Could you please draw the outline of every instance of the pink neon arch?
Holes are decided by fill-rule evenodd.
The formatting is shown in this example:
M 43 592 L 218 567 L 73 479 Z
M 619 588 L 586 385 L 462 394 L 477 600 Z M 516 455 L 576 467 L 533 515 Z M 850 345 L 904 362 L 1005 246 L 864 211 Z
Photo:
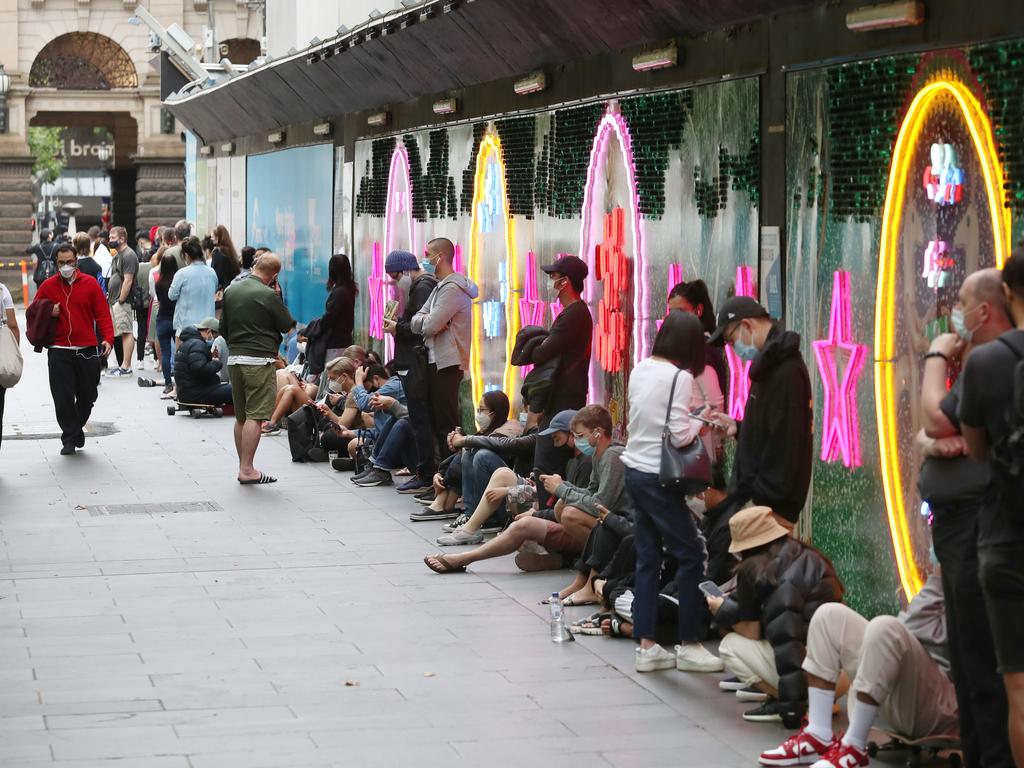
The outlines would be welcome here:
M 379 243 L 374 243 L 371 267 L 371 275 L 368 279 L 371 295 L 371 307 L 370 330 L 372 336 L 375 328 L 375 321 L 380 325 L 384 305 L 387 299 L 393 296 L 393 290 L 383 272 L 383 259 L 393 250 L 396 230 L 401 223 L 398 219 L 404 214 L 410 252 L 416 254 L 415 232 L 412 214 L 412 187 L 410 166 L 408 153 L 403 143 L 398 141 L 392 155 L 389 172 L 385 213 L 385 225 L 384 244 L 382 250 Z M 380 333 L 384 338 L 385 358 L 390 359 L 394 352 L 394 339 L 391 335 Z M 373 302 L 376 295 L 378 308 L 374 314 Z
M 633 152 L 628 125 L 622 115 L 609 109 L 599 124 L 592 146 L 581 214 L 579 256 L 587 261 L 590 269 L 585 288 L 585 295 L 589 302 L 596 283 L 595 275 L 594 248 L 602 234 L 604 210 L 595 211 L 597 203 L 596 188 L 599 170 L 607 161 L 608 143 L 612 136 L 616 138 L 622 151 L 624 168 L 628 182 L 630 219 L 632 223 L 633 297 L 634 310 L 633 325 L 633 362 L 638 362 L 648 355 L 647 313 L 648 281 L 642 249 L 641 223 Z M 590 387 L 592 392 L 597 392 L 598 362 L 592 354 L 590 373 Z
M 749 373 L 752 362 L 741 360 L 732 349 L 731 345 L 726 345 L 725 350 L 730 373 L 729 382 L 728 405 L 728 415 L 737 420 L 742 420 L 750 390 L 750 384 Z M 735 296 L 743 296 L 756 297 L 756 289 L 753 268 L 746 266 L 738 266 L 736 274 Z

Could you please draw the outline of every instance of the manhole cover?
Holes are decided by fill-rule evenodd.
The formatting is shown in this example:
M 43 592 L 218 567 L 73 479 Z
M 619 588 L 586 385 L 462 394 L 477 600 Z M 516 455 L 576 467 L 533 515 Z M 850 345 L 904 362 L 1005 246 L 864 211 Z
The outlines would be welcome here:
M 17 422 L 4 425 L 3 439 L 8 440 L 30 440 L 59 439 L 61 435 L 60 431 L 51 431 L 55 426 L 54 421 L 35 421 L 31 422 Z M 113 423 L 103 422 L 91 422 L 83 429 L 87 437 L 103 437 L 113 434 L 118 431 Z
M 103 516 L 133 514 L 148 514 L 152 515 L 215 511 L 224 511 L 220 505 L 212 501 L 185 502 L 147 503 L 93 505 L 84 507 L 91 516 Z

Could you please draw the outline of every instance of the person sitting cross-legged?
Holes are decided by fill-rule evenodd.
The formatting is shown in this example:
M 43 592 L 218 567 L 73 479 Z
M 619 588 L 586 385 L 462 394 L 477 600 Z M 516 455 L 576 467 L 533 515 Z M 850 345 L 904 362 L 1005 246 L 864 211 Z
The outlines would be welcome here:
M 521 513 L 513 524 L 493 540 L 472 551 L 452 556 L 436 555 L 425 558 L 427 566 L 440 573 L 464 569 L 470 563 L 515 552 L 528 541 L 541 545 L 547 551 L 541 554 L 548 569 L 562 566 L 561 553 L 581 553 L 591 529 L 597 524 L 601 506 L 614 510 L 628 507 L 631 503 L 625 488 L 624 467 L 621 461 L 622 445 L 613 443 L 610 435 L 612 427 L 610 414 L 603 406 L 589 405 L 578 411 L 569 424 L 574 443 L 581 452 L 592 454 L 594 463 L 589 486 L 581 488 L 566 482 L 556 475 L 540 476 L 548 490 L 558 498 L 554 512 L 555 520 L 549 520 L 534 516 L 532 510 Z M 539 570 L 544 568 L 528 566 L 523 570 Z M 526 561 L 517 557 L 517 565 L 523 566 Z
M 909 739 L 939 735 L 957 738 L 959 729 L 956 693 L 947 671 L 945 606 L 940 574 L 934 571 L 918 594 L 898 617 L 883 615 L 869 621 L 841 603 L 821 605 L 811 620 L 807 636 L 807 652 L 803 665 L 809 687 L 810 705 L 806 726 L 776 748 L 761 753 L 760 764 L 766 766 L 811 765 L 815 768 L 857 768 L 868 765 L 867 739 L 877 716 L 887 727 Z M 832 730 L 832 720 L 837 684 L 842 673 L 851 678 L 849 726 L 842 738 Z

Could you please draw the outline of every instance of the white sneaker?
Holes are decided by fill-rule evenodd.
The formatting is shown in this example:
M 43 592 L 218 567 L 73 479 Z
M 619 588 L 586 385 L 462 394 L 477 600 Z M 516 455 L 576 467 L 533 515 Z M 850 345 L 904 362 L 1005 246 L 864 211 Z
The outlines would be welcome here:
M 659 670 L 670 669 L 676 664 L 676 656 L 658 644 L 656 644 L 646 649 L 637 646 L 635 653 L 635 668 L 637 672 L 650 672 Z
M 722 660 L 710 652 L 700 643 L 689 643 L 684 645 L 675 645 L 675 665 L 677 670 L 693 672 L 720 672 L 725 668 Z
M 436 539 L 436 543 L 441 546 L 477 545 L 483 542 L 484 536 L 481 532 L 471 532 L 461 528 L 450 533 L 441 535 Z

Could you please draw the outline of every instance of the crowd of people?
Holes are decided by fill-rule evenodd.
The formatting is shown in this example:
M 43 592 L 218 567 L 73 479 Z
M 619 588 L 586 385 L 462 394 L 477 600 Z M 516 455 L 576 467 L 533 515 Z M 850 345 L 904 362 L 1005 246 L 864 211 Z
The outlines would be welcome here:
M 795 733 L 760 755 L 761 765 L 845 768 L 868 765 L 868 733 L 877 722 L 909 739 L 937 736 L 960 740 L 968 767 L 1024 766 L 1024 590 L 1024 525 L 1018 503 L 1024 461 L 1024 302 L 1024 256 L 968 276 L 950 318 L 953 332 L 936 336 L 923 362 L 920 492 L 930 507 L 936 567 L 924 587 L 898 616 L 863 617 L 844 604 L 844 585 L 828 557 L 795 535 L 808 495 L 812 469 L 813 393 L 798 334 L 785 329 L 752 297 L 728 296 L 716 314 L 707 287 L 700 279 L 675 285 L 649 355 L 629 371 L 625 425 L 617 425 L 605 404 L 587 403 L 594 322 L 582 295 L 589 267 L 573 255 L 542 267 L 561 310 L 549 328 L 526 326 L 516 337 L 512 363 L 530 367 L 519 392 L 486 391 L 475 404 L 474 427 L 463 423 L 459 394 L 469 369 L 477 286 L 454 268 L 455 247 L 445 237 L 429 241 L 422 258 L 404 250 L 386 254 L 385 270 L 398 300 L 382 321 L 395 349 L 389 360 L 355 343 L 357 287 L 347 255 L 331 256 L 323 315 L 302 326 L 294 321 L 281 297 L 278 256 L 261 247 L 236 250 L 224 226 L 200 241 L 183 222 L 136 235 L 137 250 L 129 249 L 124 229 L 78 235 L 53 247 L 53 273 L 43 275 L 28 321 L 31 342 L 49 321 L 50 384 L 67 454 L 82 446 L 101 366 L 116 349 L 112 378 L 129 376 L 149 346 L 163 378 L 163 397 L 233 409 L 240 484 L 277 482 L 254 465 L 260 439 L 286 433 L 293 462 L 326 462 L 359 487 L 389 487 L 410 498 L 410 521 L 439 523 L 437 551 L 423 560 L 437 574 L 453 574 L 509 554 L 523 571 L 568 569 L 567 584 L 556 597 L 565 605 L 594 605 L 597 611 L 571 626 L 574 633 L 634 639 L 636 672 L 724 673 L 718 687 L 752 707 L 741 716 L 751 722 L 780 722 Z M 725 346 L 749 365 L 750 391 L 742 421 L 727 416 Z M 842 735 L 832 728 L 838 697 L 847 696 L 849 726 Z

